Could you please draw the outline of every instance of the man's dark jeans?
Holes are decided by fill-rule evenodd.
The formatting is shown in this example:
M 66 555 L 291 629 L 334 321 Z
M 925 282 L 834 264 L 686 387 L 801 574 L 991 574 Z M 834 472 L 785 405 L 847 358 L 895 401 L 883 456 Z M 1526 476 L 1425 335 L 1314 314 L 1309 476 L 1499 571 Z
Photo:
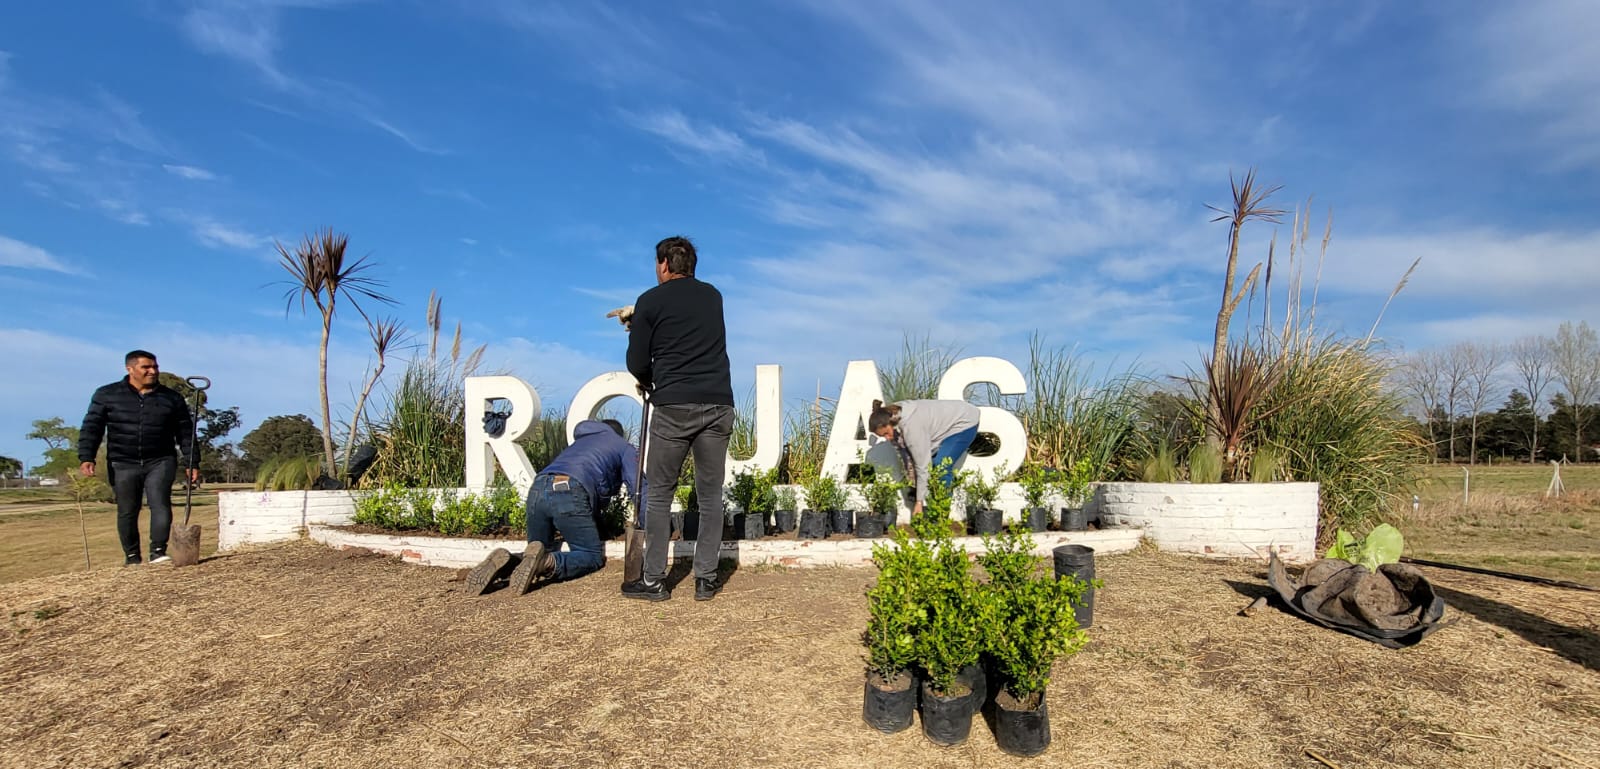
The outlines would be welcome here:
M 120 542 L 126 556 L 136 556 L 141 554 L 138 521 L 142 500 L 147 497 L 150 510 L 150 542 L 152 554 L 164 552 L 167 546 L 172 520 L 171 494 L 174 481 L 177 475 L 177 460 L 175 456 L 136 462 L 111 462 L 111 479 L 117 505 L 117 525 Z
M 555 558 L 555 580 L 575 579 L 598 570 L 604 566 L 605 555 L 596 520 L 596 503 L 592 493 L 578 482 L 557 474 L 541 474 L 535 478 L 527 499 L 526 529 L 528 542 L 540 541 Z M 568 547 L 568 551 L 554 551 L 554 534 L 558 530 Z
M 723 526 L 723 491 L 727 449 L 735 415 L 733 406 L 702 404 L 670 404 L 651 407 L 645 462 L 647 498 L 645 527 L 647 542 L 643 573 L 645 580 L 653 582 L 663 579 L 667 571 L 671 526 L 669 511 L 685 457 L 693 452 L 696 492 L 699 509 L 699 524 L 693 562 L 694 577 L 702 579 L 714 577 L 717 571 Z

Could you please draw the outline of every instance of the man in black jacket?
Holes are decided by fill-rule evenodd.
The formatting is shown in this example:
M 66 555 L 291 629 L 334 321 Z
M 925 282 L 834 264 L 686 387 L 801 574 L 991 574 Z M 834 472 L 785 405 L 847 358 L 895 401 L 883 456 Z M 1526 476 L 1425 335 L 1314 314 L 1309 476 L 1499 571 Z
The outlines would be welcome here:
M 180 393 L 159 383 L 159 368 L 154 354 L 136 349 L 125 356 L 127 377 L 96 389 L 80 429 L 78 452 L 83 476 L 94 476 L 97 452 L 104 435 L 109 467 L 108 478 L 116 497 L 118 531 L 127 566 L 142 563 L 138 522 L 142 496 L 148 498 L 150 509 L 150 563 L 170 562 L 166 552 L 171 523 L 171 496 L 177 468 L 176 445 L 182 442 L 189 483 L 198 483 L 197 456 L 193 440 L 192 416 Z
M 692 243 L 685 237 L 668 237 L 656 245 L 657 286 L 638 297 L 629 319 L 628 366 L 651 405 L 645 462 L 645 510 L 646 546 L 642 578 L 621 587 L 626 597 L 657 601 L 671 598 L 665 583 L 670 532 L 669 510 L 685 457 L 692 451 L 700 517 L 693 562 L 696 600 L 710 600 L 722 588 L 717 572 L 723 522 L 723 489 L 727 448 L 735 416 L 721 292 L 694 277 L 698 257 Z

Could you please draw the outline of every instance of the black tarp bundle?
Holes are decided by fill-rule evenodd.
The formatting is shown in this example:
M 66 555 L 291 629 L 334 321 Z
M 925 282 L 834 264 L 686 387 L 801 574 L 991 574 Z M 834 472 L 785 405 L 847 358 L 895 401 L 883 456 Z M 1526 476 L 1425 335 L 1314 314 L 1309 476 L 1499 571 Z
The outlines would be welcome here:
M 1405 563 L 1382 564 L 1376 572 L 1340 559 L 1321 559 L 1310 566 L 1298 583 L 1290 577 L 1277 554 L 1272 553 L 1267 580 L 1283 603 L 1293 612 L 1317 624 L 1362 638 L 1390 648 L 1400 648 L 1416 644 L 1434 631 L 1452 622 L 1441 622 L 1446 605 L 1418 569 Z

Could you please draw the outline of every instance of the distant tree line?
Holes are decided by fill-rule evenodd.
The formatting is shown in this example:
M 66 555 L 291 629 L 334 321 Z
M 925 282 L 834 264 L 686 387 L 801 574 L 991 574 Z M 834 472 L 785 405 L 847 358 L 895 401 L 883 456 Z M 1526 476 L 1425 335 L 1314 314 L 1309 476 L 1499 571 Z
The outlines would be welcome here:
M 1425 433 L 1436 460 L 1474 463 L 1495 458 L 1515 458 L 1524 461 L 1565 460 L 1575 462 L 1600 460 L 1600 339 L 1587 322 L 1563 322 L 1553 336 L 1529 336 L 1508 344 L 1488 342 L 1463 342 L 1441 349 L 1418 352 L 1407 357 L 1397 371 L 1395 384 L 1410 401 L 1419 429 Z

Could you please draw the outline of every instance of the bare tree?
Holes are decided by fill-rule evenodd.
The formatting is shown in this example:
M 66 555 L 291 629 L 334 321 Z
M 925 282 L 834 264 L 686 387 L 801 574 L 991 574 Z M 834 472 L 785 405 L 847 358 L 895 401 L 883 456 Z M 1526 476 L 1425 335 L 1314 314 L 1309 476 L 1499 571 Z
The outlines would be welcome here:
M 1427 427 L 1430 446 L 1430 458 L 1436 462 L 1438 442 L 1433 417 L 1440 406 L 1441 396 L 1440 354 L 1429 351 L 1421 351 L 1406 358 L 1396 371 L 1399 387 L 1420 406 L 1422 423 Z
M 1538 440 L 1538 427 L 1543 406 L 1543 393 L 1551 378 L 1551 341 L 1546 337 L 1530 336 L 1518 340 L 1509 347 L 1510 359 L 1531 402 L 1532 420 L 1531 439 L 1529 449 L 1529 462 L 1537 462 Z
M 1476 343 L 1468 342 L 1461 345 L 1466 375 L 1463 392 L 1465 402 L 1471 410 L 1470 427 L 1470 448 L 1469 463 L 1475 464 L 1480 415 L 1498 391 L 1497 375 L 1504 356 L 1504 347 L 1496 342 Z
M 1584 320 L 1575 326 L 1569 321 L 1561 324 L 1551 346 L 1551 365 L 1555 379 L 1564 389 L 1573 414 L 1576 460 L 1582 462 L 1584 449 L 1583 437 L 1587 413 L 1584 407 L 1594 400 L 1600 387 L 1600 340 L 1593 329 Z
M 1468 359 L 1467 343 L 1458 343 L 1443 351 L 1439 357 L 1441 384 L 1446 416 L 1449 426 L 1449 460 L 1452 464 L 1456 462 L 1459 406 L 1466 400 L 1468 373 Z

